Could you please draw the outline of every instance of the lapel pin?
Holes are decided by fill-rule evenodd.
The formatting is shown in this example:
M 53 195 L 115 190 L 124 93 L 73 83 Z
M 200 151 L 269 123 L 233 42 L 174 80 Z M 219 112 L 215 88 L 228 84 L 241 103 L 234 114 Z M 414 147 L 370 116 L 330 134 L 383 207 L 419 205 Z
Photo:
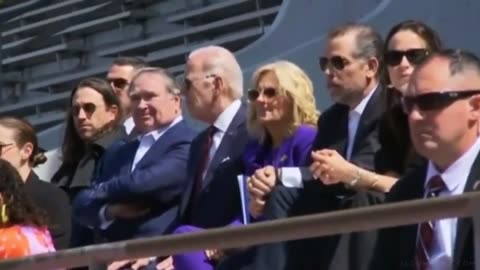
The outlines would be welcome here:
M 288 156 L 285 154 L 281 157 L 280 162 L 281 163 L 282 163 L 287 160 Z
M 221 162 L 222 163 L 226 162 L 227 161 L 231 159 L 229 157 L 225 157 Z

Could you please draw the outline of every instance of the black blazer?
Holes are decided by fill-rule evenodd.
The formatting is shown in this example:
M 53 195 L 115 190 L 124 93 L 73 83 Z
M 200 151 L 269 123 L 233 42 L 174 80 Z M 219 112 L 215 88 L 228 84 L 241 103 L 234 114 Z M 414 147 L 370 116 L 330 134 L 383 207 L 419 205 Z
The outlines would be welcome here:
M 206 131 L 201 132 L 192 143 L 188 161 L 188 185 L 183 195 L 179 209 L 178 220 L 179 224 L 190 224 L 204 228 L 209 228 L 223 226 L 227 225 L 241 215 L 240 196 L 236 175 L 245 173 L 242 158 L 243 151 L 248 140 L 248 136 L 246 126 L 246 105 L 242 104 L 229 126 L 212 160 L 205 177 L 201 193 L 198 198 L 196 203 L 192 204 L 192 199 L 194 183 L 200 160 L 201 151 L 200 150 L 206 139 Z
M 410 269 L 415 270 L 415 254 L 418 224 L 402 226 L 380 230 L 378 239 L 375 250 L 375 255 L 372 260 L 370 270 L 399 269 L 405 270 Z M 472 218 L 459 218 L 457 226 L 456 240 L 454 244 L 453 257 L 453 266 L 452 270 L 466 270 L 475 268 L 474 259 Z M 396 202 L 423 198 L 424 192 L 424 185 L 427 169 L 427 164 L 426 160 L 421 166 L 411 171 L 397 182 L 392 189 L 387 195 L 386 202 Z M 476 158 L 468 176 L 464 192 L 472 192 L 479 181 L 480 177 L 480 154 Z
M 34 204 L 46 213 L 48 220 L 48 228 L 51 234 L 56 250 L 68 248 L 71 231 L 71 212 L 69 199 L 66 193 L 61 189 L 50 183 L 40 180 L 36 174 L 32 171 L 29 175 L 25 183 L 24 187 L 27 194 L 32 200 Z

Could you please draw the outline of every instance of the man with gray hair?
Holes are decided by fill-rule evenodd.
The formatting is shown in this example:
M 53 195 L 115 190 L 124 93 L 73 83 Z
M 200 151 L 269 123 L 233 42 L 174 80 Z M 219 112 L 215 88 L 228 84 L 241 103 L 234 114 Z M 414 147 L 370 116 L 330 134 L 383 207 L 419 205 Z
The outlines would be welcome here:
M 129 95 L 132 102 L 132 115 L 136 127 L 140 134 L 137 139 L 109 149 L 104 155 L 103 162 L 99 169 L 91 187 L 78 195 L 73 204 L 74 219 L 83 225 L 95 228 L 109 241 L 129 239 L 134 237 L 158 235 L 169 233 L 178 209 L 178 203 L 186 186 L 187 158 L 191 142 L 197 133 L 188 126 L 182 118 L 180 90 L 175 81 L 165 70 L 158 68 L 144 68 L 139 70 L 133 79 L 129 91 Z
M 407 200 L 436 197 L 447 197 L 474 191 L 478 189 L 480 176 L 480 141 L 478 128 L 480 116 L 480 60 L 471 53 L 459 50 L 445 50 L 431 55 L 417 67 L 412 76 L 409 87 L 403 101 L 404 110 L 408 117 L 411 138 L 416 151 L 428 160 L 422 165 L 412 170 L 393 186 L 386 199 L 387 203 Z M 473 223 L 471 218 L 450 218 L 385 229 L 380 231 L 376 252 L 373 258 L 371 270 L 395 269 L 444 270 L 475 269 Z

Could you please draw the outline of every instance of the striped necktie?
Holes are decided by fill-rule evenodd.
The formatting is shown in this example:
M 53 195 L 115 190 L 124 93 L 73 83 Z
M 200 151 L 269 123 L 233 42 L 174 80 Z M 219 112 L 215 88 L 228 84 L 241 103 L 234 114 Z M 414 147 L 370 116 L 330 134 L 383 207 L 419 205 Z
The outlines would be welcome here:
M 429 260 L 432 250 L 433 246 L 434 226 L 434 221 L 429 221 L 420 224 L 419 229 L 419 235 L 417 239 L 416 250 L 415 258 L 416 257 L 417 270 L 426 270 L 429 264 Z M 445 184 L 442 178 L 438 175 L 431 178 L 427 185 L 426 189 L 427 193 L 426 198 L 437 197 L 441 191 L 445 189 Z

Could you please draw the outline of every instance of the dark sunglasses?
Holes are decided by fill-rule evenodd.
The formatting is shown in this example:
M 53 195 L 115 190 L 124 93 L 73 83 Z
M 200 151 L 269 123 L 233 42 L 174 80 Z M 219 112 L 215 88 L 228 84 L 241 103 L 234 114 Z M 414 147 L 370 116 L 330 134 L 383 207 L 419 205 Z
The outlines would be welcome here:
M 89 116 L 93 114 L 96 110 L 96 105 L 92 103 L 85 103 L 81 105 L 76 105 L 72 106 L 72 114 L 77 117 L 79 114 L 81 109 Z
M 418 64 L 425 59 L 429 52 L 427 49 L 410 49 L 405 51 L 393 50 L 388 51 L 385 55 L 385 62 L 390 66 L 396 66 L 400 64 L 404 56 L 407 58 L 408 62 L 414 65 Z
M 456 101 L 462 99 L 468 98 L 475 95 L 480 94 L 480 90 L 465 90 L 461 91 L 451 91 L 435 92 L 414 96 L 404 96 L 402 99 L 402 104 L 404 112 L 408 114 L 412 112 L 415 106 L 421 111 L 439 110 L 444 108 Z
M 248 90 L 248 99 L 251 101 L 256 101 L 260 95 L 261 94 L 263 93 L 264 96 L 268 98 L 271 98 L 276 96 L 277 95 L 277 91 L 275 88 L 271 87 L 266 87 L 268 88 L 260 89 L 261 90 L 256 89 L 252 89 Z
M 345 66 L 349 64 L 349 62 L 346 58 L 339 56 L 334 56 L 330 58 L 326 57 L 320 57 L 319 60 L 319 64 L 322 71 L 324 71 L 326 70 L 328 65 L 331 64 L 332 67 L 338 70 L 342 70 L 346 67 Z
M 114 88 L 120 89 L 124 90 L 127 85 L 129 85 L 129 81 L 125 79 L 121 78 L 116 78 L 112 79 L 108 79 L 109 84 L 113 85 Z

